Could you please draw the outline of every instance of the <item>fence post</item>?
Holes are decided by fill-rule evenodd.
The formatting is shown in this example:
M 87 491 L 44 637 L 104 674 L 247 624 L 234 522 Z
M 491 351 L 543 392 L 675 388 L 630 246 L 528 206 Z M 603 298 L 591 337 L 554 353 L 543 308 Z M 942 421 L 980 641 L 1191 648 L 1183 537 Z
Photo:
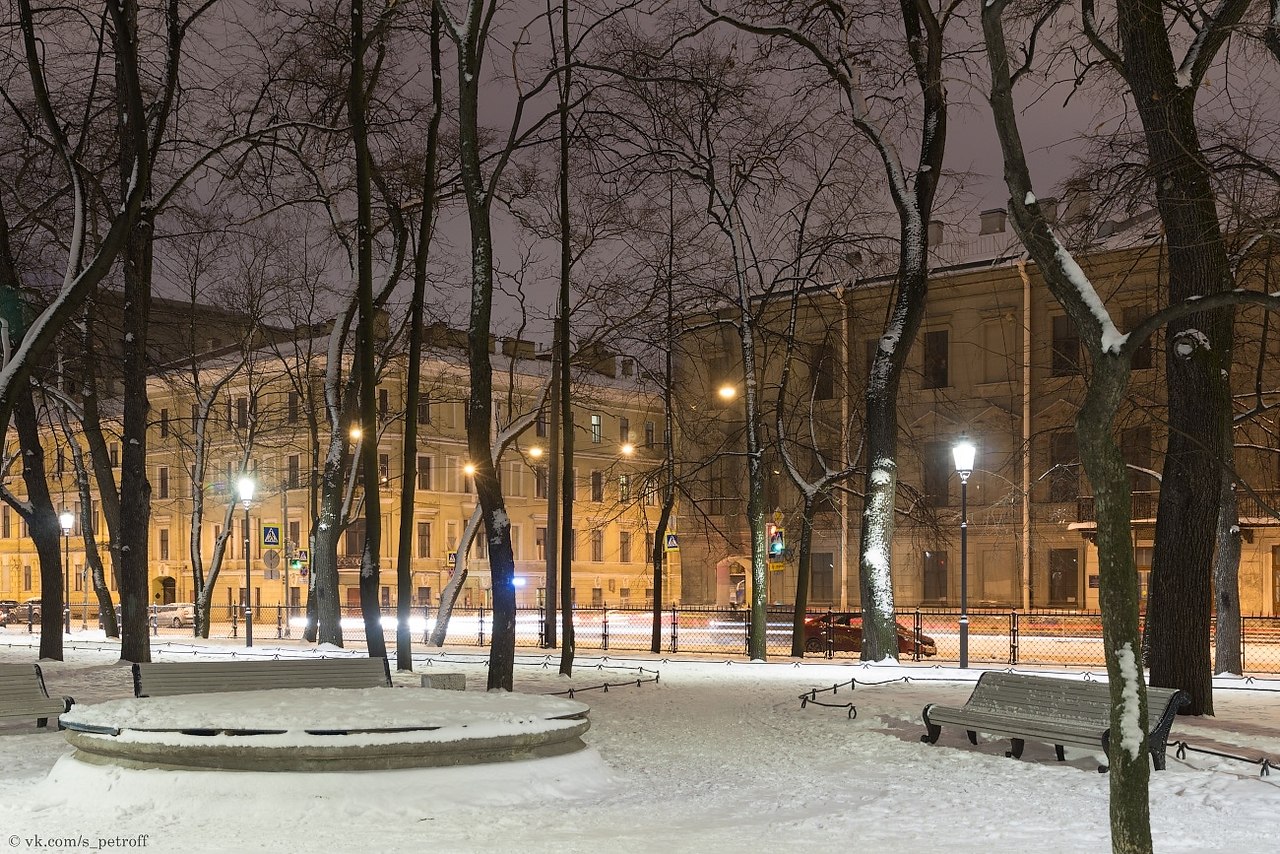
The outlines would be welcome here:
M 671 653 L 678 653 L 678 616 L 676 603 L 673 601 L 671 607 L 671 630 L 670 634 L 671 642 Z
M 918 606 L 914 613 L 914 639 L 913 660 L 917 662 L 921 660 L 921 646 L 922 624 L 922 615 Z
M 602 650 L 608 650 L 609 646 L 608 619 L 608 613 L 606 608 L 602 612 L 601 634 Z
M 277 606 L 277 613 L 276 627 L 277 633 L 277 639 L 283 638 L 283 615 L 282 606 Z
M 547 648 L 546 637 L 545 609 L 543 605 L 538 605 L 538 612 L 539 615 L 538 644 L 540 648 Z
M 1012 609 L 1010 613 L 1010 640 L 1009 663 L 1012 665 L 1018 665 L 1019 649 L 1019 636 L 1020 632 L 1019 615 L 1017 609 Z
M 477 646 L 484 646 L 484 614 L 485 610 L 483 605 L 480 605 L 478 609 L 478 639 Z
M 1246 669 L 1245 659 L 1247 646 L 1245 633 L 1246 629 L 1246 619 L 1242 613 L 1240 616 L 1240 661 L 1242 674 Z
M 237 637 L 238 625 L 238 615 L 236 609 L 232 605 L 231 612 L 231 618 L 232 634 L 231 636 L 233 639 Z

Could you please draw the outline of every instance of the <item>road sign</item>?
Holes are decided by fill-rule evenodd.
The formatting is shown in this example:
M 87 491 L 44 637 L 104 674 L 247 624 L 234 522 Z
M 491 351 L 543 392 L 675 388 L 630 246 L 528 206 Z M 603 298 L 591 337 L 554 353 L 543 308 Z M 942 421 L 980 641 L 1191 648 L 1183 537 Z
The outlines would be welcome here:
M 273 526 L 263 525 L 261 532 L 261 545 L 265 548 L 280 548 L 282 541 L 280 526 Z
M 679 551 L 678 537 L 675 533 L 669 533 L 665 535 L 665 549 L 668 551 Z
M 447 567 L 451 570 L 455 569 L 457 565 L 457 551 L 449 551 L 447 554 L 446 561 Z
M 768 560 L 768 569 L 772 572 L 779 572 L 784 571 L 786 566 L 785 562 L 776 560 Z
M 309 561 L 309 551 L 304 549 L 298 549 L 294 551 L 294 560 L 299 562 L 306 565 Z
M 269 570 L 275 570 L 280 562 L 280 557 L 279 552 L 273 549 L 268 549 L 263 552 L 262 559 L 265 567 Z

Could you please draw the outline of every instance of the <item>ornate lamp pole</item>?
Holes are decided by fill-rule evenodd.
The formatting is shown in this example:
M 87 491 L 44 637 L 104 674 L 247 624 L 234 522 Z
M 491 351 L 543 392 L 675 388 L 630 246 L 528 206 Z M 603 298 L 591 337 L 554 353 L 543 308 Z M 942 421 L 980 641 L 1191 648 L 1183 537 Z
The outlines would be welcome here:
M 244 522 L 245 585 L 243 610 L 246 636 L 246 647 L 253 647 L 253 619 L 251 593 L 251 561 L 250 508 L 255 488 L 255 483 L 250 477 L 241 477 L 238 483 L 238 493 L 245 509 Z
M 960 668 L 968 668 L 968 626 L 969 620 L 967 610 L 967 481 L 972 473 L 976 452 L 975 444 L 963 437 L 953 446 L 953 454 L 956 471 L 961 480 L 961 579 L 959 628 L 960 650 Z

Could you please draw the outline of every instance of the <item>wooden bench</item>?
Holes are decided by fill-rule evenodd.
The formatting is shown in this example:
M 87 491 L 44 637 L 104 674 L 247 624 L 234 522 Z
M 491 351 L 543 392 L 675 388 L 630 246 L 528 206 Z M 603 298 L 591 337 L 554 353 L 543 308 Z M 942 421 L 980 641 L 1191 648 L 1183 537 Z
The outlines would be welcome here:
M 242 661 L 151 662 L 133 664 L 134 693 L 136 697 L 153 697 L 200 693 L 214 693 L 293 688 L 353 688 L 386 687 L 391 685 L 389 666 L 385 658 L 346 657 L 322 659 L 293 659 Z
M 923 742 L 936 743 L 943 725 L 959 726 L 966 730 L 970 743 L 977 744 L 977 732 L 1011 739 L 1011 749 L 1006 756 L 1021 757 L 1025 740 L 1035 740 L 1053 744 L 1058 760 L 1064 760 L 1063 746 L 1068 745 L 1102 750 L 1108 757 L 1111 744 L 1110 729 L 1111 698 L 1109 684 L 999 672 L 984 672 L 965 705 L 959 708 L 930 704 L 924 707 L 922 714 L 927 733 L 920 738 Z M 1167 739 L 1177 711 L 1190 701 L 1186 693 L 1177 689 L 1148 688 L 1148 720 L 1156 720 L 1155 726 L 1148 727 L 1147 748 L 1157 770 L 1164 770 Z
M 49 697 L 43 678 L 42 672 L 38 664 L 1 664 L 0 669 L 0 718 L 36 718 L 37 727 L 47 727 L 48 717 L 56 717 L 69 710 L 73 702 L 71 697 Z M 58 727 L 62 728 L 60 721 Z

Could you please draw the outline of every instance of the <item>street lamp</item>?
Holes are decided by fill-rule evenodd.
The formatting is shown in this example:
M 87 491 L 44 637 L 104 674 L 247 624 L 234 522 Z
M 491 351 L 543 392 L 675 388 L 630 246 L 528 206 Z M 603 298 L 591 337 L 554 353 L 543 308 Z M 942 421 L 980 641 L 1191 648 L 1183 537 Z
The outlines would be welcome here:
M 963 437 L 953 446 L 953 456 L 956 470 L 961 482 L 961 580 L 959 629 L 960 647 L 960 668 L 968 668 L 968 629 L 967 596 L 967 482 L 973 470 L 976 451 L 975 444 Z
M 250 507 L 256 485 L 253 480 L 247 476 L 241 478 L 238 482 L 238 492 L 245 509 L 244 526 L 245 578 L 244 603 L 243 608 L 246 636 L 246 647 L 253 647 L 253 622 L 251 602 L 251 563 L 250 548 L 251 544 L 250 531 Z
M 717 391 L 719 397 L 726 402 L 732 400 L 736 397 L 737 391 L 733 385 L 727 383 L 720 386 Z
M 71 634 L 70 597 L 69 568 L 69 537 L 75 521 L 74 514 L 69 510 L 64 510 L 59 517 L 59 522 L 63 533 L 64 541 L 64 593 L 63 597 L 65 630 L 67 634 Z

